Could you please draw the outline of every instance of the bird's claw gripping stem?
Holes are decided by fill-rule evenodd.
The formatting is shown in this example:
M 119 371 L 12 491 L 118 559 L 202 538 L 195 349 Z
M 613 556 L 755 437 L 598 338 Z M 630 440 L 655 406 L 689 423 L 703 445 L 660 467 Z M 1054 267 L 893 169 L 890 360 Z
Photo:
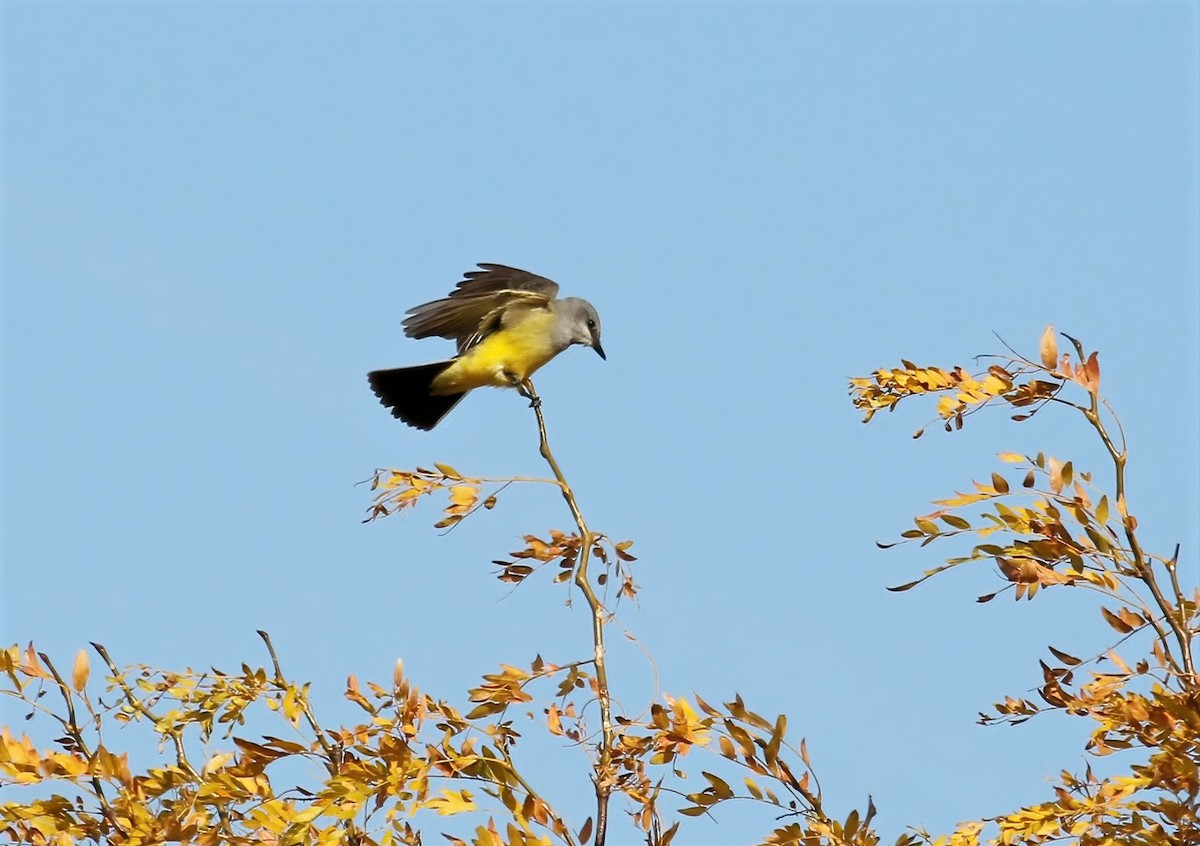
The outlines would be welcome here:
M 528 379 L 517 381 L 516 388 L 520 395 L 530 400 L 530 408 L 540 408 L 541 404 L 541 400 L 534 389 L 532 382 Z

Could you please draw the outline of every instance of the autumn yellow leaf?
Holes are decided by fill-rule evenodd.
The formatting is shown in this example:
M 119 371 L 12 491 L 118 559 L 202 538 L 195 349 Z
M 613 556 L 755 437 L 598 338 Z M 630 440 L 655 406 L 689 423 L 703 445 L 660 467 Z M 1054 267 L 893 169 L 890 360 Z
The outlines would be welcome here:
M 425 801 L 425 806 L 435 811 L 440 815 L 446 816 L 473 811 L 477 809 L 471 793 L 466 790 L 455 791 L 443 789 L 440 796 L 434 797 Z
M 1043 366 L 1052 372 L 1056 370 L 1058 363 L 1058 351 L 1057 340 L 1053 325 L 1052 324 L 1047 326 L 1043 333 L 1040 344 L 1040 355 Z
M 208 761 L 203 768 L 203 775 L 208 776 L 225 766 L 236 757 L 232 752 L 214 754 Z
M 1050 482 L 1051 490 L 1055 493 L 1061 493 L 1064 484 L 1063 473 L 1063 466 L 1056 458 L 1048 458 Z
M 76 692 L 82 693 L 86 687 L 90 674 L 90 667 L 87 653 L 83 649 L 79 649 L 73 666 L 72 675 L 72 684 Z
M 1082 383 L 1087 390 L 1093 394 L 1098 394 L 1100 383 L 1100 370 L 1098 362 L 1098 353 L 1093 350 L 1083 367 L 1082 376 Z

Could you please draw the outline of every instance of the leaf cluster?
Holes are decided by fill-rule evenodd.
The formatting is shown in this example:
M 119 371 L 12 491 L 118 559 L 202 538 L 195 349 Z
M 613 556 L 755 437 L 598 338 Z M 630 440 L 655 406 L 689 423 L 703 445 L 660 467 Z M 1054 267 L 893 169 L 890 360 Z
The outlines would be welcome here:
M 1049 646 L 1053 661 L 1041 661 L 1037 698 L 1007 697 L 979 718 L 982 724 L 1018 724 L 1051 710 L 1094 721 L 1085 750 L 1098 758 L 1119 750 L 1139 753 L 1124 773 L 1098 777 L 1089 763 L 1081 775 L 1063 770 L 1051 801 L 988 819 L 963 823 L 951 837 L 925 838 L 938 846 L 964 846 L 981 842 L 986 822 L 996 826 L 995 844 L 1037 844 L 1067 840 L 1083 844 L 1155 844 L 1200 842 L 1200 684 L 1192 649 L 1200 625 L 1200 590 L 1186 591 L 1178 576 L 1178 547 L 1170 558 L 1145 552 L 1128 503 L 1125 474 L 1128 452 L 1120 422 L 1101 398 L 1098 354 L 1066 335 L 1075 353 L 1060 353 L 1052 326 L 1043 333 L 1037 362 L 1016 354 L 972 377 L 962 368 L 920 368 L 905 360 L 903 367 L 849 380 L 851 396 L 868 421 L 880 408 L 892 409 L 902 400 L 940 392 L 937 409 L 947 432 L 962 427 L 964 417 L 990 406 L 1025 409 L 1012 418 L 1022 423 L 1046 406 L 1064 407 L 1080 414 L 1111 458 L 1112 489 L 1098 490 L 1093 473 L 1077 470 L 1072 462 L 1040 454 L 1000 453 L 1001 462 L 1015 466 L 1019 481 L 995 471 L 967 491 L 934 501 L 937 510 L 914 519 L 914 526 L 884 548 L 911 543 L 923 546 L 965 536 L 977 540 L 966 555 L 955 556 L 892 590 L 904 591 L 957 566 L 990 563 L 1003 587 L 977 599 L 984 603 L 1009 590 L 1015 599 L 1031 600 L 1046 588 L 1080 588 L 1099 595 L 1098 616 L 1116 634 L 1111 644 L 1086 660 Z M 1129 663 L 1116 651 L 1141 634 L 1150 642 L 1146 656 Z
M 0 650 L 0 691 L 57 734 L 49 743 L 0 727 L 0 786 L 27 793 L 0 803 L 0 836 L 19 843 L 421 844 L 429 830 L 460 846 L 607 844 L 612 802 L 618 801 L 638 841 L 666 846 L 736 802 L 762 810 L 764 846 L 878 846 L 874 800 L 838 819 L 830 813 L 805 740 L 792 740 L 784 714 L 768 720 L 736 695 L 722 703 L 656 692 L 640 713 L 628 710 L 610 694 L 607 642 L 621 600 L 638 598 L 631 544 L 591 531 L 550 449 L 540 402 L 527 384 L 537 418 L 541 450 L 554 478 L 469 478 L 453 468 L 375 471 L 367 522 L 410 510 L 435 494 L 446 498 L 434 527 L 448 531 L 480 510 L 492 510 L 512 483 L 551 485 L 563 496 L 576 527 L 523 536 L 523 547 L 492 561 L 497 579 L 515 589 L 543 571 L 586 606 L 592 648 L 589 654 L 502 664 L 455 702 L 419 690 L 398 661 L 387 684 L 348 679 L 343 695 L 362 712 L 358 721 L 331 727 L 319 720 L 308 685 L 288 679 L 265 632 L 269 666 L 170 672 L 138 665 L 120 668 L 94 643 L 106 669 L 104 681 L 93 680 L 88 652 L 80 651 L 67 678 L 35 647 Z M 889 546 L 958 543 L 966 547 L 895 591 L 904 591 L 957 566 L 988 565 L 1000 583 L 981 603 L 1007 592 L 1028 602 L 1050 589 L 1075 588 L 1098 598 L 1097 615 L 1111 633 L 1108 643 L 1088 658 L 1050 646 L 1033 695 L 1007 696 L 979 718 L 986 725 L 1017 725 L 1051 711 L 1092 721 L 1086 752 L 1095 759 L 1125 751 L 1113 773 L 1062 771 L 1044 802 L 957 826 L 945 836 L 911 828 L 895 839 L 897 846 L 971 846 L 1069 842 L 1088 845 L 1200 843 L 1200 681 L 1193 661 L 1200 592 L 1187 593 L 1178 576 L 1178 557 L 1147 553 L 1128 503 L 1125 475 L 1128 453 L 1121 425 L 1101 398 L 1098 356 L 1067 335 L 1074 353 L 1059 354 L 1055 332 L 1046 329 L 1036 360 L 1012 353 L 980 372 L 910 363 L 850 380 L 850 394 L 866 420 L 904 400 L 937 394 L 936 414 L 949 432 L 985 408 L 1007 408 L 1020 423 L 1051 406 L 1078 412 L 1111 458 L 1111 487 L 1060 457 L 1007 453 L 966 490 L 938 500 Z M 596 810 L 580 821 L 559 810 L 524 755 L 523 735 L 535 727 L 587 759 Z M 159 740 L 159 758 L 134 767 L 112 732 L 134 724 L 148 727 Z M 274 735 L 248 730 L 263 717 L 282 726 Z

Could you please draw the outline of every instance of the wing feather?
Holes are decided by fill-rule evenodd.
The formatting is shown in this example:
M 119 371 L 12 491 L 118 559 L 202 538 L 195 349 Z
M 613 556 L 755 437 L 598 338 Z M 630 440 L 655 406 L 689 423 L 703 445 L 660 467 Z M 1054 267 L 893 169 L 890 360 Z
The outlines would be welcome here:
M 480 270 L 475 270 L 464 273 L 464 279 L 457 284 L 456 289 L 449 296 L 455 298 L 511 291 L 519 291 L 538 294 L 549 300 L 555 299 L 560 285 L 547 278 L 519 269 L 495 263 L 479 263 Z
M 545 307 L 556 297 L 559 285 L 548 279 L 522 270 L 498 264 L 480 263 L 481 270 L 467 272 L 448 297 L 419 305 L 409 309 L 403 324 L 407 336 L 414 338 L 439 337 L 456 340 L 460 354 L 499 327 L 499 319 L 508 307 L 519 304 L 532 308 Z

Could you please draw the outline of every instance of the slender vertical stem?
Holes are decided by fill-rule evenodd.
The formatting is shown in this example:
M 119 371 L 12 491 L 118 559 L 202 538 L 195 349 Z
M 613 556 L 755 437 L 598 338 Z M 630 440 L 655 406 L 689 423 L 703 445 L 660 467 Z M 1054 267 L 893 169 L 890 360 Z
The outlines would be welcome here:
M 317 721 L 306 696 L 303 700 L 302 713 L 314 734 L 325 755 L 325 765 L 328 772 L 332 775 L 338 775 L 340 761 L 333 747 L 327 740 L 323 729 Z M 257 633 L 264 642 L 271 658 L 275 675 L 273 679 L 280 690 L 287 690 L 287 680 L 282 671 L 280 662 L 268 632 L 257 629 Z
M 596 537 L 588 527 L 576 500 L 550 448 L 540 400 L 531 382 L 527 380 L 522 386 L 535 411 L 540 439 L 540 454 L 547 462 L 558 483 L 580 533 L 581 543 L 574 579 L 591 611 L 597 693 L 601 719 L 602 737 L 595 769 L 594 781 L 597 805 L 594 846 L 605 846 L 609 800 L 613 787 L 611 768 L 614 735 L 604 639 L 605 609 L 589 580 L 590 553 Z
M 88 760 L 90 765 L 93 754 L 89 749 L 78 722 L 71 691 L 47 654 L 39 652 L 39 656 L 54 677 L 66 705 L 68 719 L 64 727 L 67 735 L 71 740 L 79 754 Z M 93 773 L 89 778 L 101 808 L 102 814 L 117 833 L 125 834 L 114 815 L 99 777 Z
M 1135 529 L 1136 521 L 1129 515 L 1125 491 L 1125 473 L 1128 456 L 1128 450 L 1122 429 L 1119 448 L 1107 430 L 1100 415 L 1100 399 L 1097 386 L 1089 388 L 1090 406 L 1080 410 L 1099 435 L 1114 464 L 1117 502 L 1125 535 L 1134 559 L 1134 567 L 1140 580 L 1148 587 L 1156 603 L 1173 632 L 1180 649 L 1184 672 L 1182 681 L 1188 689 L 1195 690 L 1200 684 L 1200 679 L 1197 675 L 1191 648 L 1191 633 L 1186 624 L 1182 609 L 1172 604 L 1166 597 L 1159 584 L 1151 562 L 1144 553 Z M 1064 334 L 1072 344 L 1081 362 L 1088 360 L 1080 340 Z M 1119 429 L 1120 420 L 1113 415 Z M 1164 642 L 1163 646 L 1169 650 L 1169 644 Z
M 1146 584 L 1159 608 L 1171 629 L 1179 646 L 1185 677 L 1185 686 L 1193 689 L 1200 683 L 1200 679 L 1197 675 L 1191 648 L 1191 635 L 1180 616 L 1180 610 L 1167 599 L 1158 583 L 1157 577 L 1142 548 L 1131 517 L 1127 516 L 1126 484 L 1125 475 L 1128 453 L 1126 447 L 1118 448 L 1100 418 L 1098 396 L 1094 391 L 1091 395 L 1091 406 L 1082 412 L 1098 433 L 1113 461 L 1115 470 L 1115 492 L 1121 512 L 1123 528 L 1134 559 L 1134 566 L 1142 582 Z

